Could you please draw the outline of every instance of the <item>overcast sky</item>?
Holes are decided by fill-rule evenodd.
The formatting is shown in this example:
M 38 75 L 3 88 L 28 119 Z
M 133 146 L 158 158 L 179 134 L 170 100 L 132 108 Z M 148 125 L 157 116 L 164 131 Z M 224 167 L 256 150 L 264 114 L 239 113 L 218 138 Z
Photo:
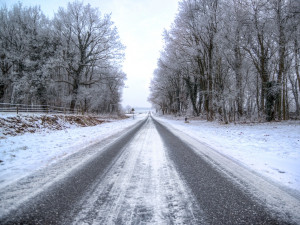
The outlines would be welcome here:
M 126 57 L 123 70 L 127 75 L 126 87 L 123 93 L 123 106 L 129 105 L 133 107 L 149 107 L 150 103 L 147 100 L 149 93 L 149 86 L 153 72 L 156 67 L 157 60 L 162 49 L 163 43 L 162 35 L 164 28 L 168 29 L 173 21 L 177 12 L 178 4 L 178 0 L 84 0 L 85 5 L 90 3 L 92 7 L 97 7 L 103 14 L 107 14 L 111 13 L 112 20 L 118 29 L 122 42 L 126 47 Z M 51 19 L 60 6 L 66 8 L 69 0 L 20 0 L 24 6 L 31 6 L 40 5 L 41 9 Z M 19 1 L 17 0 L 0 0 L 0 7 L 5 4 L 9 7 Z

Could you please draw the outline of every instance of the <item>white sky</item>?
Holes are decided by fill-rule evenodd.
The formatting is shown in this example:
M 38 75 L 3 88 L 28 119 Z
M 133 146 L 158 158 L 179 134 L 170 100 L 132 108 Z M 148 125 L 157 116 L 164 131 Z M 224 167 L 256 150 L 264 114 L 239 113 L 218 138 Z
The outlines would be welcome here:
M 179 0 L 84 0 L 85 5 L 90 3 L 92 7 L 97 7 L 104 14 L 112 13 L 111 17 L 113 22 L 118 29 L 122 42 L 126 47 L 126 56 L 123 69 L 127 76 L 126 87 L 123 93 L 123 106 L 129 105 L 133 107 L 149 107 L 150 103 L 147 100 L 149 93 L 149 86 L 153 72 L 156 67 L 158 57 L 163 46 L 163 40 L 162 35 L 164 28 L 168 29 L 171 24 L 174 20 L 177 10 Z M 40 5 L 44 14 L 50 17 L 57 11 L 60 6 L 67 8 L 68 0 L 21 0 L 22 4 L 26 6 Z M 9 7 L 19 1 L 17 0 L 0 0 L 0 8 L 4 3 Z

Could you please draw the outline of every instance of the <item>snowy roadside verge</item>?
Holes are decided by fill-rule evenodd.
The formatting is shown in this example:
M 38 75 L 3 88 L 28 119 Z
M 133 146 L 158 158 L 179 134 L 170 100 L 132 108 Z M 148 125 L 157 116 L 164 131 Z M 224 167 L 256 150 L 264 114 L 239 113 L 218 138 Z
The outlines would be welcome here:
M 226 125 L 221 125 L 216 122 L 197 121 L 193 120 L 185 124 L 183 119 L 176 120 L 176 118 L 166 117 L 154 117 L 158 120 L 190 136 L 216 150 L 220 153 L 264 176 L 285 187 L 300 191 L 300 121 L 289 121 L 277 123 L 248 124 L 236 125 L 232 124 Z
M 0 158 L 2 161 L 0 164 L 0 188 L 12 183 L 40 169 L 45 167 L 81 150 L 121 131 L 131 126 L 137 122 L 145 118 L 145 115 L 138 115 L 134 120 L 130 118 L 122 120 L 118 120 L 90 127 L 78 127 L 74 126 L 61 130 L 44 130 L 34 133 L 27 133 L 16 136 L 12 136 L 0 134 Z

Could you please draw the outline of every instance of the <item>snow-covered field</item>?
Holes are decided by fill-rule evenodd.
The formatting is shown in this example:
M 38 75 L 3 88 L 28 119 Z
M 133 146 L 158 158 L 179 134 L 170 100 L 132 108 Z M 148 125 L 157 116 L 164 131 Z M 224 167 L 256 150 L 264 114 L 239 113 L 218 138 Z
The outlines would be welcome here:
M 192 120 L 185 124 L 183 118 L 178 119 L 171 117 L 156 117 L 156 119 L 165 123 L 180 131 L 185 133 L 212 148 L 236 161 L 284 186 L 300 191 L 300 121 L 294 121 L 276 122 L 256 124 L 222 125 L 216 122 L 209 122 Z
M 69 128 L 62 130 L 42 129 L 34 134 L 29 132 L 18 136 L 3 135 L 3 130 L 0 126 L 0 188 L 21 178 L 35 171 L 74 153 L 98 142 L 129 127 L 139 121 L 145 118 L 146 114 L 136 115 L 134 120 L 130 118 L 122 120 L 117 120 L 90 127 L 81 127 L 73 125 L 69 126 Z M 10 115 L 4 114 L 0 114 L 2 118 L 8 117 Z

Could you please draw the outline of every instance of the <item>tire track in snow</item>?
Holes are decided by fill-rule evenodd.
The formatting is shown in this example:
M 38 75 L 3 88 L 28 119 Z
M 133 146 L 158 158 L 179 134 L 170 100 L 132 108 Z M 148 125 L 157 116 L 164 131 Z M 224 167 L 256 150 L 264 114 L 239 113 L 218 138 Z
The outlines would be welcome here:
M 152 119 L 148 119 L 148 121 L 135 136 L 130 143 L 127 144 L 123 153 L 108 172 L 104 178 L 96 182 L 93 187 L 89 189 L 77 205 L 70 218 L 75 218 L 71 224 L 203 224 L 204 222 L 196 219 L 194 215 L 203 214 L 185 184 L 180 178 L 175 168 L 169 159 L 162 141 L 153 123 Z

